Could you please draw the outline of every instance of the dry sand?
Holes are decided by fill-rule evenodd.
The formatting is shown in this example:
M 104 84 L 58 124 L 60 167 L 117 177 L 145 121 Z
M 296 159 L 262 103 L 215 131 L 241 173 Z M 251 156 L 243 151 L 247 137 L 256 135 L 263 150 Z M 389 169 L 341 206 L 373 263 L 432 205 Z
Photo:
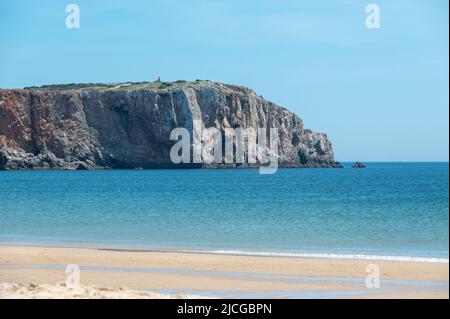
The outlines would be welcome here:
M 71 287 L 62 282 L 60 282 L 53 285 L 46 284 L 37 285 L 32 283 L 27 285 L 21 284 L 16 284 L 4 283 L 0 284 L 0 299 L 182 299 L 203 298 L 199 296 L 176 294 L 174 295 L 145 292 L 121 288 L 114 288 L 90 286 L 81 286 Z
M 265 257 L 166 252 L 146 252 L 107 250 L 88 248 L 67 248 L 0 246 L 0 298 L 186 298 L 199 296 L 239 298 L 243 297 L 280 298 L 449 298 L 449 263 L 323 259 Z M 66 266 L 74 263 L 80 267 L 80 288 L 70 289 L 63 284 L 71 274 L 65 272 Z M 380 270 L 380 287 L 371 289 L 366 287 L 367 267 L 374 263 Z

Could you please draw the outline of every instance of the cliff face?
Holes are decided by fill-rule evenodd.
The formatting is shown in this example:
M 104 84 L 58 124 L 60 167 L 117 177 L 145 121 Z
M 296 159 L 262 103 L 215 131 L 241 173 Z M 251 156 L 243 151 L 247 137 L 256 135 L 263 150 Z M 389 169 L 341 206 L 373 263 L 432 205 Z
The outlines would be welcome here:
M 192 132 L 193 119 L 200 119 L 205 127 L 227 128 L 277 127 L 279 135 L 279 167 L 340 167 L 339 163 L 335 162 L 331 144 L 326 135 L 304 129 L 302 120 L 294 114 L 258 96 L 251 89 L 206 81 L 171 83 L 128 83 L 117 85 L 90 85 L 56 86 L 15 90 L 0 90 L 0 169 L 85 168 L 136 168 L 171 167 L 170 150 L 175 142 L 169 139 L 172 128 L 183 127 Z

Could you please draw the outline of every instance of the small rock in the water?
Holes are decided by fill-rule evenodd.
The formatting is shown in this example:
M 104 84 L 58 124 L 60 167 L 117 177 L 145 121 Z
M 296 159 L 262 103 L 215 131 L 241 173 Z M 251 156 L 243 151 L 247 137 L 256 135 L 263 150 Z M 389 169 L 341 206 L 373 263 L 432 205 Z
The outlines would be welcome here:
M 352 168 L 366 168 L 366 165 L 364 163 L 360 162 L 355 162 L 352 166 Z

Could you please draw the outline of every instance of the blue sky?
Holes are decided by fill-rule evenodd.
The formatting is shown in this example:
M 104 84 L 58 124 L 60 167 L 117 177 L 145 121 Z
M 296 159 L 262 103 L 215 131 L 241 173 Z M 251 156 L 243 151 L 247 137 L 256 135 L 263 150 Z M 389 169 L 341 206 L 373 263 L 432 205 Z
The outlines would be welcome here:
M 344 161 L 448 161 L 449 152 L 448 43 L 448 0 L 442 0 L 334 0 L 282 0 L 274 1 L 210 0 L 94 1 L 90 0 L 50 1 L 0 0 L 0 88 L 12 88 L 53 83 L 138 81 L 153 80 L 158 76 L 167 81 L 205 79 L 248 86 L 264 97 L 297 113 L 311 130 L 327 132 L 333 143 L 337 160 Z M 365 6 L 370 3 L 377 3 L 381 10 L 381 29 L 367 29 Z M 81 12 L 79 29 L 67 29 L 65 6 L 71 3 L 78 4 Z

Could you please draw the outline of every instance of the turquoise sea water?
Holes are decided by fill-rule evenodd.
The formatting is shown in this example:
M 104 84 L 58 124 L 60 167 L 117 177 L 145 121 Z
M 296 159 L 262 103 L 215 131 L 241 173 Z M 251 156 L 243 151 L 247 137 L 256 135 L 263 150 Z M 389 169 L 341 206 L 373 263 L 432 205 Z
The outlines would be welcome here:
M 256 169 L 220 170 L 165 170 L 47 171 L 0 171 L 0 244 L 27 244 L 37 243 L 75 245 L 91 244 L 154 249 L 214 251 L 224 253 L 307 255 L 326 254 L 363 255 L 429 257 L 449 259 L 449 163 L 369 163 L 367 169 L 350 169 L 348 163 L 344 169 L 280 169 L 275 175 L 259 175 Z

